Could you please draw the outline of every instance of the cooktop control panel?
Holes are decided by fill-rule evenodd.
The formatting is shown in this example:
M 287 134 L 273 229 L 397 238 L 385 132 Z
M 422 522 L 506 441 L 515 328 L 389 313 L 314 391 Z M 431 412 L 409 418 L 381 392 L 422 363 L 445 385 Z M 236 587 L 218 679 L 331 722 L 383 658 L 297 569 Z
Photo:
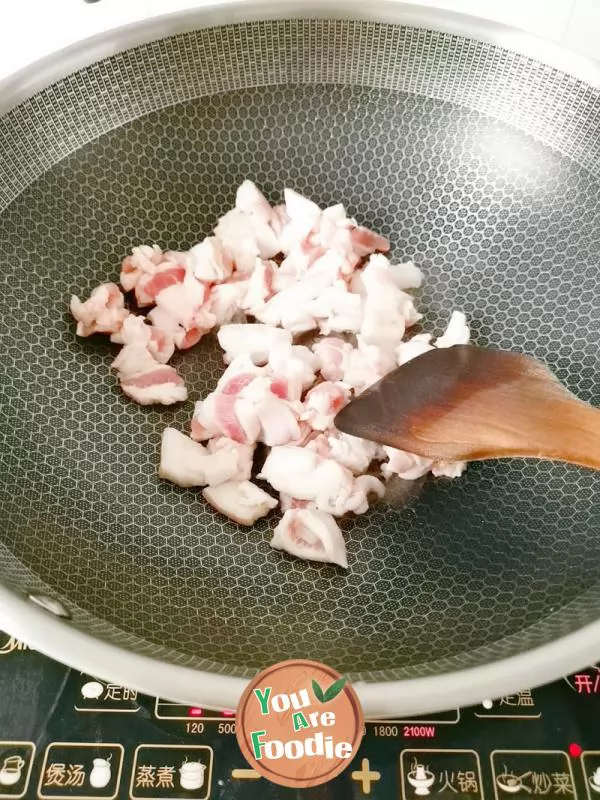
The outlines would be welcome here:
M 219 713 L 141 695 L 128 688 L 102 681 L 47 659 L 11 637 L 0 633 L 0 799 L 19 798 L 46 800 L 144 800 L 148 798 L 171 800 L 247 799 L 276 800 L 288 798 L 408 800 L 600 800 L 600 669 L 593 667 L 548 686 L 485 702 L 479 706 L 409 719 L 368 720 L 361 750 L 347 770 L 330 784 L 303 791 L 276 787 L 247 767 L 235 739 L 235 715 L 231 712 Z

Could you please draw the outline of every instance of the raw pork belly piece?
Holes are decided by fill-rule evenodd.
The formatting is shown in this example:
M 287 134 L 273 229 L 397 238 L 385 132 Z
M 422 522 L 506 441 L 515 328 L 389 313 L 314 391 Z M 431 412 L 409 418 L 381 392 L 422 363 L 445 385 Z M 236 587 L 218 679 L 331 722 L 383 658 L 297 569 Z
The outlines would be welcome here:
M 275 528 L 273 536 L 270 543 L 273 548 L 283 550 L 294 556 L 309 560 L 337 564 L 344 568 L 348 568 L 345 542 L 341 531 L 333 516 L 324 512 L 310 509 L 291 509 L 285 511 L 281 520 Z
M 221 513 L 241 525 L 251 526 L 260 518 L 267 515 L 279 502 L 255 484 L 249 481 L 223 483 L 218 486 L 204 489 L 203 496 L 208 503 Z

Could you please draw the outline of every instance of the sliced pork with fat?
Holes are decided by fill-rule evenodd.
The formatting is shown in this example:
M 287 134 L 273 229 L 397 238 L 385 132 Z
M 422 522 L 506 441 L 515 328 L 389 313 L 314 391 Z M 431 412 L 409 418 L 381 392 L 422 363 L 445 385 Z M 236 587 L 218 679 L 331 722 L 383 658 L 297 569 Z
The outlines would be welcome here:
M 443 336 L 438 338 L 435 342 L 436 347 L 441 348 L 451 347 L 457 345 L 465 345 L 469 343 L 470 339 L 470 330 L 464 313 L 459 311 L 454 311 L 451 316 L 448 326 Z
M 169 286 L 160 292 L 156 298 L 156 308 L 149 313 L 148 317 L 155 326 L 172 336 L 177 349 L 186 349 L 193 346 L 216 325 L 216 319 L 204 305 L 209 293 L 208 288 L 194 277 L 188 270 L 183 281 Z
M 235 207 L 238 210 L 253 217 L 262 223 L 271 224 L 275 211 L 262 193 L 252 181 L 245 179 L 237 190 Z
M 355 485 L 355 479 L 351 471 L 334 460 L 323 457 L 309 449 L 295 446 L 273 447 L 264 463 L 259 477 L 267 481 L 278 491 L 298 500 L 313 502 L 317 510 L 324 511 L 335 516 L 342 516 L 347 512 L 363 506 L 366 493 L 362 484 Z
M 116 370 L 122 391 L 140 405 L 162 404 L 167 405 L 187 400 L 187 390 L 184 382 L 173 367 L 158 362 L 152 354 L 146 344 L 139 340 L 135 340 L 128 344 L 125 344 L 112 364 L 112 368 Z
M 324 431 L 332 427 L 334 419 L 338 412 L 346 405 L 350 398 L 350 391 L 343 383 L 324 381 L 309 390 L 306 396 L 302 418 L 308 422 L 314 430 Z
M 157 297 L 161 292 L 170 287 L 183 282 L 186 274 L 186 268 L 181 265 L 174 264 L 170 262 L 164 262 L 156 268 L 155 274 L 146 273 L 142 274 L 136 284 L 134 292 L 137 304 L 140 308 L 155 305 Z
M 187 390 L 184 382 L 173 367 L 164 364 L 154 370 L 133 377 L 120 379 L 120 385 L 123 392 L 140 405 L 168 405 L 185 401 L 187 397 Z
M 206 238 L 200 243 L 191 248 L 190 253 L 191 264 L 194 275 L 198 280 L 208 282 L 221 282 L 227 280 L 232 274 L 234 270 L 234 263 L 231 256 L 224 247 L 221 241 L 214 236 Z
M 201 445 L 173 428 L 166 428 L 162 437 L 159 477 L 170 481 L 182 487 L 207 486 L 215 486 L 237 478 L 241 468 L 238 463 L 238 451 L 234 448 L 226 447 L 216 450 L 212 453 Z
M 282 550 L 296 557 L 321 562 L 337 564 L 344 568 L 348 567 L 345 542 L 341 531 L 336 521 L 330 514 L 312 509 L 293 508 L 286 511 L 275 529 L 270 543 L 273 548 Z
M 434 349 L 431 343 L 432 338 L 431 334 L 417 334 L 409 340 L 398 345 L 395 351 L 397 362 L 399 366 L 403 365 L 409 361 Z
M 346 434 L 334 429 L 323 434 L 318 438 L 323 440 L 321 454 L 336 461 L 352 471 L 356 475 L 360 475 L 366 472 L 373 461 L 382 457 L 381 448 L 375 443 Z M 315 445 L 316 441 L 309 444 Z
M 255 446 L 251 445 L 241 444 L 227 437 L 219 436 L 208 440 L 206 447 L 209 454 L 215 454 L 222 451 L 235 452 L 237 459 L 237 470 L 235 475 L 230 479 L 236 481 L 246 481 L 251 479 Z
M 227 364 L 234 358 L 241 355 L 248 355 L 255 364 L 264 364 L 268 361 L 269 355 L 273 348 L 282 344 L 291 344 L 292 336 L 290 332 L 262 324 L 229 324 L 221 327 L 218 333 L 218 340 L 220 345 L 225 352 L 224 357 Z
M 240 525 L 251 526 L 255 524 L 258 519 L 265 516 L 278 505 L 278 501 L 255 484 L 249 481 L 228 482 L 212 487 L 204 489 L 202 493 L 205 500 L 218 511 Z
M 349 367 L 351 355 L 354 349 L 353 345 L 343 339 L 336 337 L 325 337 L 316 342 L 313 346 L 313 351 L 318 361 L 318 367 L 323 377 L 329 381 L 336 381 L 343 380 L 346 373 Z
M 124 321 L 120 331 L 111 335 L 111 342 L 126 345 L 137 343 L 146 347 L 153 358 L 160 363 L 166 364 L 172 356 L 175 348 L 172 337 L 163 331 L 148 324 L 144 317 L 130 314 Z
M 88 300 L 82 302 L 77 296 L 73 295 L 70 302 L 70 310 L 77 323 L 76 334 L 81 337 L 86 337 L 96 333 L 113 334 L 119 332 L 129 313 L 124 304 L 124 297 L 118 286 L 113 283 L 105 283 L 93 290 Z
M 162 249 L 157 245 L 150 246 L 146 245 L 132 247 L 131 255 L 124 257 L 121 267 L 120 281 L 124 291 L 128 292 L 134 289 L 140 279 L 144 275 L 153 275 L 156 269 L 165 259 Z
M 456 462 L 437 462 L 432 465 L 431 472 L 435 477 L 456 478 L 460 477 L 463 474 L 467 467 L 466 461 L 458 461 Z
M 382 463 L 381 468 L 383 475 L 387 478 L 396 475 L 405 480 L 415 480 L 425 475 L 430 471 L 433 462 L 429 459 L 397 449 L 383 445 L 383 450 L 386 455 L 388 460 Z

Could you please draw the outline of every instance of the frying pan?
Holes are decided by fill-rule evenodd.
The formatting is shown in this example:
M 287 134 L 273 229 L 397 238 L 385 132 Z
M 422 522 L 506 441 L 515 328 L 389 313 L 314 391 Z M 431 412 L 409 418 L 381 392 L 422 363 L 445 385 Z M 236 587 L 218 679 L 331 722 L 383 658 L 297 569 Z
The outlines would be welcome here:
M 600 657 L 600 481 L 595 473 L 563 465 L 516 460 L 473 464 L 460 481 L 427 481 L 406 505 L 381 504 L 345 525 L 349 570 L 294 560 L 268 547 L 270 519 L 248 532 L 209 511 L 197 494 L 159 481 L 156 472 L 160 434 L 167 424 L 186 430 L 191 407 L 142 408 L 123 398 L 109 372 L 112 350 L 105 341 L 76 340 L 67 299 L 116 276 L 121 258 L 138 242 L 182 250 L 209 233 L 244 178 L 252 178 L 273 202 L 288 185 L 325 205 L 343 201 L 352 216 L 391 239 L 394 259 L 414 258 L 427 277 L 418 301 L 429 327 L 440 332 L 454 306 L 470 317 L 476 344 L 526 352 L 546 362 L 572 391 L 593 404 L 599 404 L 600 76 L 594 65 L 507 29 L 395 3 L 319 5 L 228 4 L 142 23 L 84 43 L 29 69 L 1 87 L 0 150 L 0 437 L 0 626 L 33 646 L 86 672 L 174 700 L 220 708 L 233 707 L 248 677 L 272 662 L 294 657 L 313 657 L 351 675 L 368 715 L 411 714 L 476 702 L 554 678 Z M 207 340 L 174 361 L 195 399 L 212 388 L 223 367 L 215 341 Z

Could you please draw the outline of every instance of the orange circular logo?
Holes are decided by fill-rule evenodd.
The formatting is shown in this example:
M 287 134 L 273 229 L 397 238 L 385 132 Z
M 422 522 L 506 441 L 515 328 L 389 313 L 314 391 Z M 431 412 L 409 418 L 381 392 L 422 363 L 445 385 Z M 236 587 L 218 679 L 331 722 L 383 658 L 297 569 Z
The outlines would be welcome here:
M 328 782 L 343 771 L 357 753 L 364 731 L 364 719 L 357 695 L 345 678 L 334 670 L 320 663 L 307 660 L 290 660 L 274 665 L 257 675 L 249 684 L 242 695 L 236 716 L 236 735 L 241 751 L 250 765 L 264 777 L 277 784 L 297 788 L 311 787 Z

